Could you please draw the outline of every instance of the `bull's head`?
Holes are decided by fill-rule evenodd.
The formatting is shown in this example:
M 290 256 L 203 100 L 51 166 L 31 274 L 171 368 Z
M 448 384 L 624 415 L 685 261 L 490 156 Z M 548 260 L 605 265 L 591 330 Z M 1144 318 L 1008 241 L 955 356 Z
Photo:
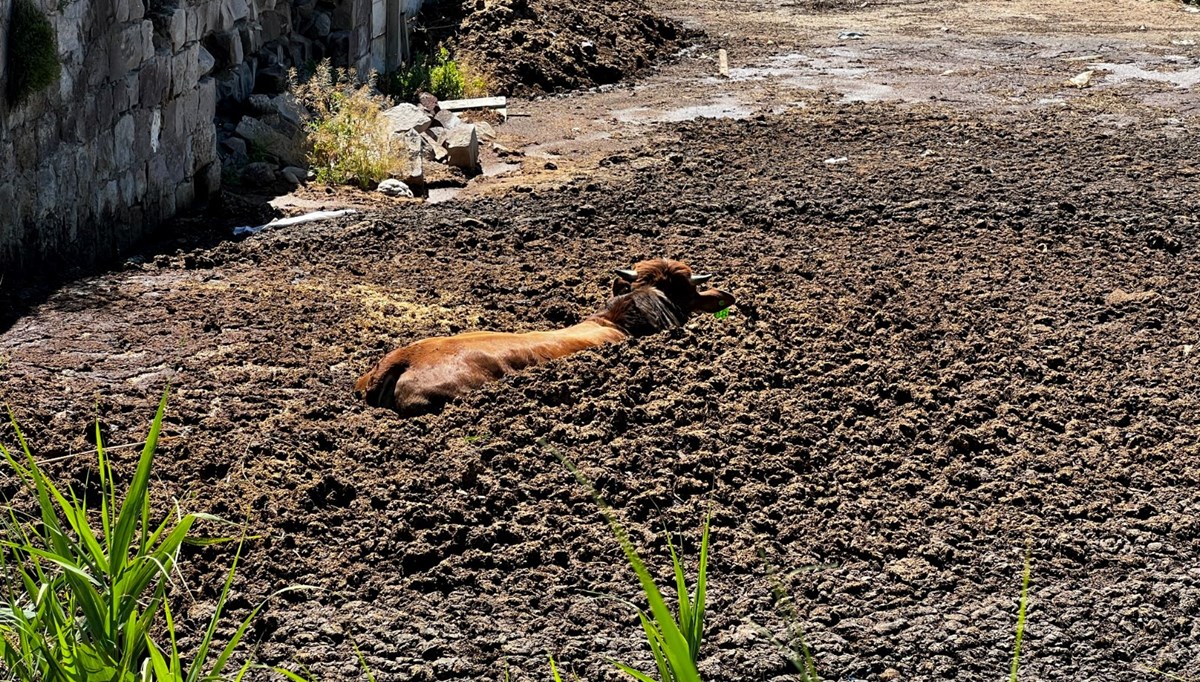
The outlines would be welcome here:
M 639 262 L 631 269 L 618 269 L 614 271 L 617 276 L 613 283 L 613 295 L 619 296 L 644 287 L 655 287 L 681 311 L 686 311 L 689 316 L 699 312 L 717 312 L 735 304 L 735 299 L 731 294 L 717 289 L 708 289 L 701 291 L 698 287 L 712 279 L 713 274 L 695 274 L 685 263 L 667 259 L 657 259 Z

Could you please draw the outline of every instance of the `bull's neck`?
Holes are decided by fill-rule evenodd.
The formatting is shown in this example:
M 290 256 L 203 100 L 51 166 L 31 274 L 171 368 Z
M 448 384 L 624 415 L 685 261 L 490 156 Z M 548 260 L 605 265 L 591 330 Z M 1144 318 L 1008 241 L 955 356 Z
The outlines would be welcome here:
M 649 287 L 612 298 L 604 310 L 598 312 L 586 320 L 613 327 L 630 336 L 643 336 L 663 331 L 668 328 L 680 326 L 686 321 L 686 317 L 681 314 L 678 307 L 656 288 Z

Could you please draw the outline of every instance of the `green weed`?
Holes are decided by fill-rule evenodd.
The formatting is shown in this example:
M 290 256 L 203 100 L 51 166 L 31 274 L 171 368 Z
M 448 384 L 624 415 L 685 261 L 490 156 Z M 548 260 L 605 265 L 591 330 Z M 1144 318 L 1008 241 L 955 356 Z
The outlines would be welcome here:
M 486 80 L 462 62 L 452 59 L 448 49 L 442 45 L 433 55 L 417 54 L 412 63 L 397 70 L 384 79 L 384 91 L 401 101 L 411 101 L 422 92 L 428 91 L 440 99 L 457 99 L 465 97 L 479 97 L 487 94 Z
M 310 149 L 309 160 L 319 182 L 326 184 L 355 184 L 364 189 L 370 189 L 381 181 L 402 170 L 406 154 L 402 138 L 392 135 L 385 123 L 383 112 L 390 104 L 387 99 L 374 91 L 375 75 L 371 75 L 366 84 L 359 84 L 356 72 L 331 68 L 329 61 L 325 60 L 318 64 L 307 80 L 298 83 L 295 69 L 290 74 L 293 95 L 310 110 L 314 117 L 306 124 Z
M 60 489 L 42 472 L 10 411 L 10 419 L 21 451 L 13 453 L 0 444 L 0 453 L 37 502 L 36 515 L 25 515 L 8 503 L 1 523 L 0 562 L 4 591 L 0 599 L 0 657 L 8 679 L 23 682 L 67 682 L 103 680 L 122 682 L 196 682 L 222 678 L 233 654 L 262 605 L 250 612 L 223 647 L 216 647 L 216 631 L 230 591 L 242 547 L 241 541 L 207 628 L 191 661 L 183 661 L 177 646 L 175 623 L 167 600 L 171 572 L 175 568 L 182 545 L 227 542 L 232 538 L 199 539 L 190 534 L 197 520 L 220 520 L 206 514 L 182 514 L 177 508 L 162 521 L 153 524 L 149 483 L 168 398 L 164 392 L 132 479 L 123 496 L 118 492 L 113 467 L 105 452 L 97 422 L 96 444 L 99 474 L 99 510 L 89 506 L 88 497 L 79 498 L 73 489 Z M 166 635 L 170 645 L 164 650 L 154 640 L 155 634 Z M 251 665 L 248 661 L 232 677 L 239 680 Z
M 1018 678 L 1020 652 L 1025 628 L 1028 599 L 1028 591 L 1031 575 L 1031 558 L 1032 542 L 1030 542 L 1026 552 L 1021 593 L 1019 606 L 1014 648 L 1010 674 L 1010 682 L 1017 682 Z
M 799 613 L 794 601 L 771 566 L 766 560 L 765 554 L 760 551 L 760 555 L 767 567 L 767 573 L 777 608 L 782 610 L 788 629 L 786 640 L 781 640 L 761 626 L 758 628 L 769 637 L 772 642 L 786 653 L 789 661 L 800 677 L 800 682 L 820 682 L 814 659 L 805 639 L 800 623 Z
M 639 608 L 638 614 L 654 658 L 661 682 L 699 682 L 700 678 L 696 662 L 703 631 L 707 582 L 708 534 L 709 523 L 706 518 L 695 596 L 689 597 L 681 563 L 672 546 L 671 551 L 675 570 L 676 586 L 679 603 L 679 619 L 672 614 L 653 578 L 638 554 L 627 533 L 616 518 L 611 508 L 585 477 L 568 459 L 551 449 L 568 470 L 590 491 L 613 531 L 640 583 L 649 604 L 649 613 Z M 655 682 L 651 676 L 620 662 L 612 661 L 614 665 L 640 682 Z

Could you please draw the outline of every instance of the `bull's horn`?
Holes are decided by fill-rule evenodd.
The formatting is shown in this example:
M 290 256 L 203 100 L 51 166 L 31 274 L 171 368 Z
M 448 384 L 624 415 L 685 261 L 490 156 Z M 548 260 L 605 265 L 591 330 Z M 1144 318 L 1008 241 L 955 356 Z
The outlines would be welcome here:
M 635 281 L 638 276 L 636 271 L 628 269 L 615 269 L 614 273 L 624 280 L 631 283 Z
M 704 283 L 710 280 L 714 276 L 711 274 L 702 274 L 700 275 L 692 275 L 691 280 L 692 284 L 696 285 Z

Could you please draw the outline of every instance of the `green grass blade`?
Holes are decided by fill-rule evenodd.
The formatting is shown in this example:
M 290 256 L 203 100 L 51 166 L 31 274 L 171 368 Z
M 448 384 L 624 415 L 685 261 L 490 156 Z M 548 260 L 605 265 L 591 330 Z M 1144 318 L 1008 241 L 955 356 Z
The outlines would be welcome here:
M 660 631 L 643 612 L 639 610 L 638 615 L 645 634 L 662 681 L 667 682 L 674 679 L 669 661 L 664 657 L 662 636 Z
M 561 677 L 557 669 L 556 664 L 554 658 L 552 654 L 548 653 L 549 663 L 552 675 L 553 682 L 563 682 Z M 373 680 L 370 682 L 374 682 Z
M 368 682 L 376 682 L 376 679 L 359 648 L 355 640 L 351 639 L 351 643 L 355 653 L 362 667 L 367 678 Z M 551 664 L 553 669 L 553 659 L 551 658 L 552 663 Z
M 693 615 L 692 625 L 693 629 L 690 639 L 692 646 L 691 655 L 693 661 L 697 661 L 699 656 L 699 648 L 703 638 L 706 607 L 707 585 L 707 567 L 709 556 L 709 535 L 711 519 L 711 514 L 706 516 L 702 537 L 700 557 L 699 561 L 695 597 L 692 609 Z
M 1017 682 L 1018 678 L 1020 653 L 1025 628 L 1028 599 L 1028 591 L 1031 575 L 1031 561 L 1032 541 L 1030 541 L 1027 550 L 1025 559 L 1022 586 L 1016 631 L 1014 649 L 1010 675 L 1010 682 Z
M 624 672 L 640 682 L 659 682 L 637 670 L 627 665 L 617 661 L 611 661 L 612 664 L 623 672 Z M 664 682 L 668 682 L 666 679 Z
M 239 542 L 230 570 L 227 575 L 222 591 L 216 603 L 216 608 L 207 628 L 187 676 L 187 682 L 195 682 L 199 679 L 203 664 L 207 657 L 223 609 L 228 597 L 243 547 L 243 542 Z
M 267 667 L 266 669 L 276 672 L 292 682 L 312 682 L 294 672 L 281 667 Z
M 109 563 L 113 574 L 119 575 L 124 568 L 138 523 L 147 514 L 149 477 L 152 469 L 154 456 L 165 413 L 169 391 L 169 387 L 164 392 L 147 438 L 133 479 L 127 492 L 113 531 L 113 539 L 110 549 Z M 145 523 L 141 532 L 146 533 Z
M 643 563 L 627 533 L 617 520 L 610 507 L 580 471 L 568 460 L 556 452 L 554 453 L 571 473 L 590 490 L 603 515 L 608 522 L 640 582 L 650 606 L 650 611 L 662 637 L 663 642 L 662 649 L 677 682 L 699 682 L 700 678 L 695 664 L 691 659 L 689 645 L 668 607 L 652 576 Z
M 689 642 L 689 651 L 691 648 L 692 612 L 689 592 L 687 588 L 684 567 L 675 550 L 670 533 L 666 532 L 666 537 L 671 558 L 675 578 L 678 603 L 680 628 Z

